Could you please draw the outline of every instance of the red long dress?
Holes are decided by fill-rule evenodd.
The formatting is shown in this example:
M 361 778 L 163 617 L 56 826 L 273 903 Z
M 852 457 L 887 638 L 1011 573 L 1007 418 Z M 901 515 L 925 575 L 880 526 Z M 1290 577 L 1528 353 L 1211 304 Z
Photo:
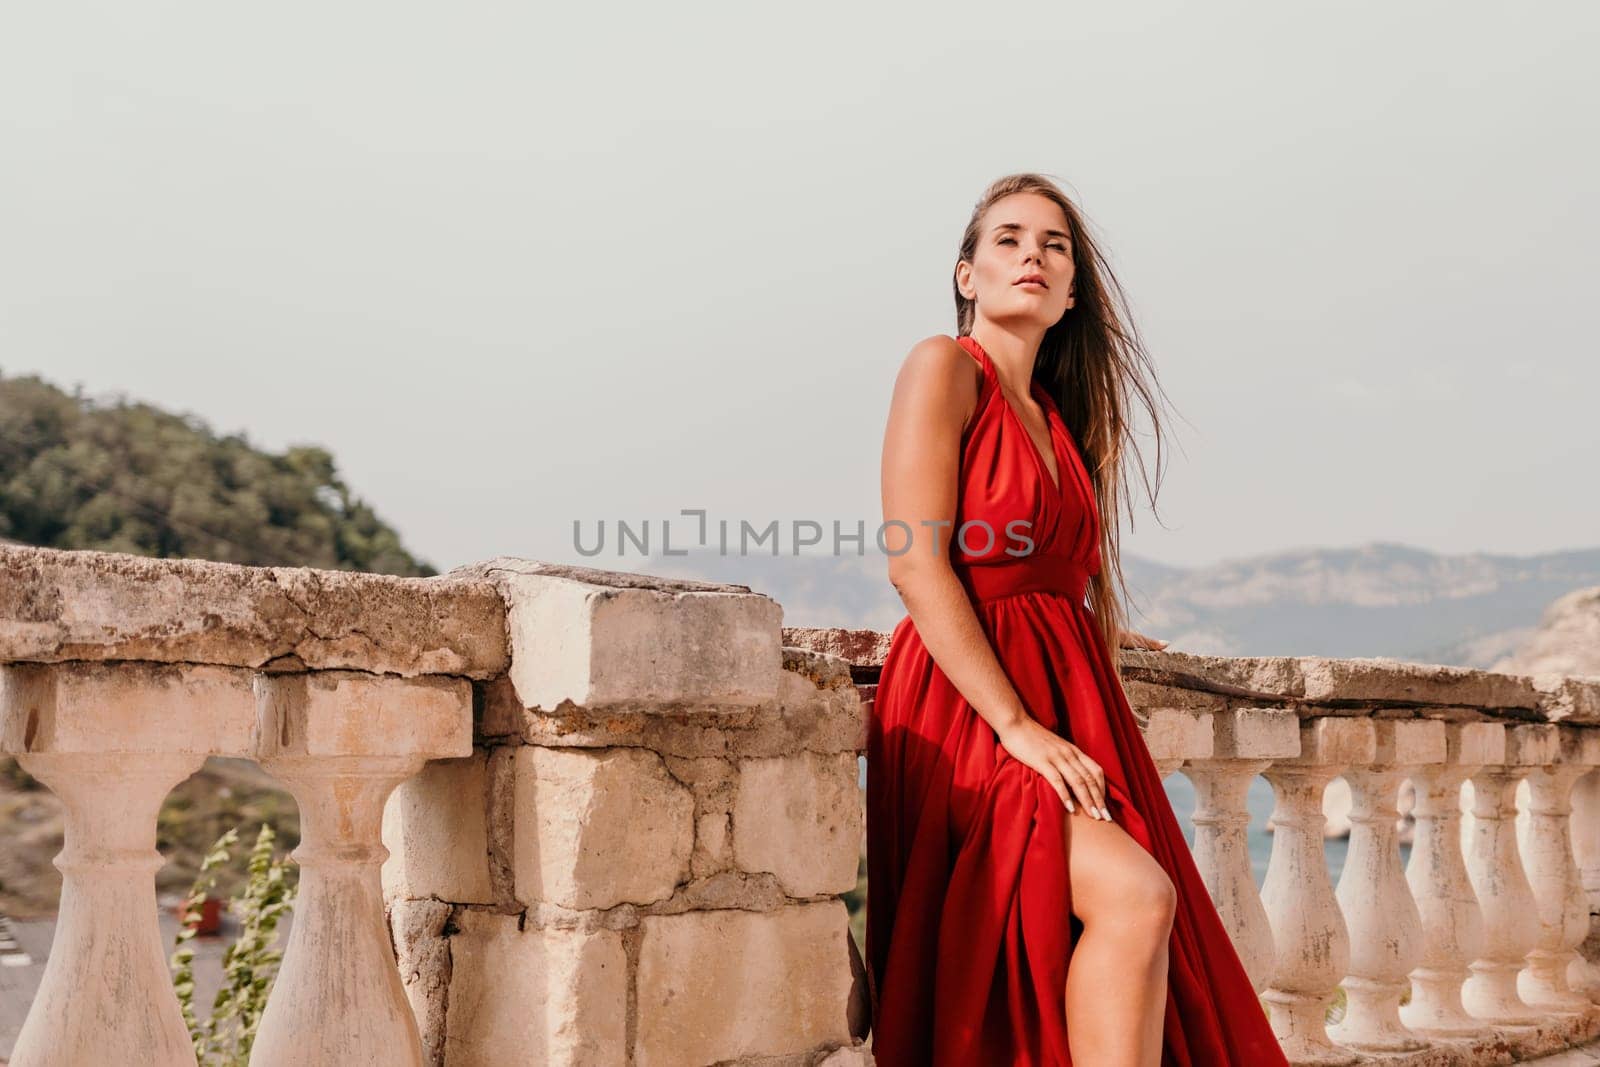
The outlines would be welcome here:
M 930 656 L 908 614 L 897 623 L 881 673 L 870 724 L 866 786 L 868 827 L 867 962 L 873 1010 L 873 1055 L 880 1067 L 1069 1066 L 1064 996 L 1068 961 L 1082 924 L 1070 911 L 1065 807 L 1047 780 L 1011 756 Z M 999 659 L 1031 715 L 1078 746 L 1103 767 L 1111 816 L 1160 863 L 1175 885 L 1178 901 L 1171 935 L 1163 1067 L 1269 1067 L 1288 1064 L 1205 887 L 1084 598 L 1087 578 L 1099 570 L 1098 514 L 1087 472 L 1054 402 L 1036 381 L 1032 388 L 1046 409 L 1060 485 L 1052 481 L 1042 455 L 1001 390 L 989 355 L 968 335 L 957 339 L 983 368 L 979 404 L 963 438 L 956 525 L 983 518 L 995 533 L 992 545 L 980 526 L 950 556 Z M 1031 517 L 1032 554 L 1006 532 L 1008 521 Z

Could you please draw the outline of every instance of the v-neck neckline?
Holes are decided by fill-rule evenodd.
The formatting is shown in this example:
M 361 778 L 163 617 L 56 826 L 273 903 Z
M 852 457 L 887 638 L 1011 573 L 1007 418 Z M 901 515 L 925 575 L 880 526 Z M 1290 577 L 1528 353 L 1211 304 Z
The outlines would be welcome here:
M 1065 473 L 1060 451 L 1056 446 L 1056 435 L 1052 417 L 1055 413 L 1054 406 L 1038 381 L 1030 378 L 1030 391 L 1038 394 L 1037 398 L 1045 415 L 1047 436 L 1056 465 L 1056 475 L 1052 476 L 1041 449 L 1002 387 L 991 357 L 977 339 L 969 334 L 965 335 L 981 354 L 992 377 L 995 391 L 1028 443 L 1036 464 L 1044 480 L 1050 487 L 1053 498 L 1059 498 L 1062 491 L 1061 477 Z
M 1044 459 L 1044 454 L 1015 407 L 1000 387 L 997 378 L 996 390 L 1032 449 L 1036 463 L 1045 479 L 1050 485 L 1053 496 L 1059 497 L 1061 490 L 1061 461 L 1059 451 L 1055 446 L 1055 434 L 1050 406 L 1039 398 L 1041 408 L 1045 415 L 1047 435 L 1051 448 L 1051 452 L 1056 461 L 1057 473 L 1053 477 Z M 1031 382 L 1031 391 L 1042 392 L 1042 388 L 1035 382 Z

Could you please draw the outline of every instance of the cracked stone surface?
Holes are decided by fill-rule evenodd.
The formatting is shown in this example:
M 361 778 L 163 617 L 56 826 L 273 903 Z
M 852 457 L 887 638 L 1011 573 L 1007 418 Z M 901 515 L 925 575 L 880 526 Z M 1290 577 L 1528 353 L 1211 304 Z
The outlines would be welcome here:
M 272 669 L 350 669 L 402 675 L 447 674 L 487 679 L 503 672 L 508 664 L 504 604 L 491 582 L 458 577 L 412 578 L 288 567 L 248 567 L 204 561 L 153 559 L 127 554 L 0 546 L 0 661 L 136 660 L 197 663 Z

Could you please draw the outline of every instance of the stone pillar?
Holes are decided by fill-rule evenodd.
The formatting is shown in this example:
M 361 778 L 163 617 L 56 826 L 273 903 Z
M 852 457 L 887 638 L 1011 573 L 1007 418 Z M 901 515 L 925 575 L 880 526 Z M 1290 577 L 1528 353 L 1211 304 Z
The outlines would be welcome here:
M 398 784 L 419 771 L 426 759 L 468 756 L 471 751 L 472 699 L 466 680 L 434 677 L 412 678 L 333 671 L 259 676 L 255 682 L 258 705 L 257 758 L 294 793 L 301 812 L 301 844 L 292 855 L 301 869 L 290 939 L 253 1048 L 251 1067 L 282 1067 L 310 1063 L 403 1067 L 423 1063 L 419 1032 L 401 982 L 384 912 L 379 868 L 388 853 L 380 841 L 385 799 Z
M 1364 718 L 1320 718 L 1300 723 L 1300 755 L 1277 761 L 1264 772 L 1276 791 L 1272 853 L 1262 895 L 1274 939 L 1276 960 L 1273 976 L 1264 996 L 1283 1052 L 1296 1064 L 1342 1065 L 1357 1063 L 1360 1057 L 1331 1043 L 1326 1032 L 1325 1010 L 1349 964 L 1351 942 L 1329 878 L 1324 849 L 1322 797 L 1329 781 L 1347 766 L 1364 766 L 1374 758 L 1376 741 L 1372 721 Z
M 1588 932 L 1588 904 L 1572 849 L 1570 795 L 1574 782 L 1600 762 L 1600 734 L 1576 727 L 1558 726 L 1558 748 L 1556 761 L 1533 769 L 1528 779 L 1531 788 L 1528 826 L 1519 836 L 1529 880 L 1537 905 L 1541 931 L 1518 982 L 1519 993 L 1530 1005 L 1555 1013 L 1581 1013 L 1591 1005 L 1588 997 L 1573 990 L 1568 981 L 1568 967 L 1581 959 L 1577 951 Z
M 1532 1025 L 1539 1021 L 1543 1013 L 1527 1004 L 1518 993 L 1518 976 L 1540 935 L 1538 905 L 1523 867 L 1516 838 L 1514 799 L 1519 783 L 1531 768 L 1553 763 L 1559 749 L 1555 725 L 1534 725 L 1507 728 L 1505 762 L 1485 764 L 1472 778 L 1474 796 L 1472 838 L 1466 866 L 1483 914 L 1485 939 L 1482 955 L 1470 965 L 1472 974 L 1463 988 L 1463 1004 L 1474 1017 L 1502 1025 Z
M 1152 759 L 1163 779 L 1175 772 L 1189 759 L 1208 760 L 1214 752 L 1213 713 L 1181 708 L 1158 708 L 1140 709 L 1146 717 L 1146 723 L 1141 732 Z
M 1497 723 L 1446 724 L 1446 758 L 1441 765 L 1414 768 L 1410 774 L 1415 787 L 1415 835 L 1406 875 L 1419 910 L 1423 931 L 1423 948 L 1418 967 L 1411 972 L 1411 1002 L 1399 1008 L 1402 1022 L 1413 1031 L 1438 1035 L 1462 1034 L 1482 1030 L 1485 1025 L 1467 1014 L 1461 1000 L 1461 988 L 1469 973 L 1468 964 L 1481 954 L 1484 939 L 1482 914 L 1466 870 L 1461 838 L 1461 783 L 1486 762 L 1503 762 L 1505 747 L 1505 727 Z
M 1590 770 L 1576 782 L 1571 794 L 1572 814 L 1570 822 L 1575 858 L 1588 904 L 1587 937 L 1580 948 L 1581 958 L 1569 971 L 1569 980 L 1577 987 L 1600 997 L 1600 770 Z
M 1352 787 L 1351 833 L 1348 852 L 1336 895 L 1347 923 L 1351 946 L 1350 972 L 1343 982 L 1347 997 L 1346 1017 L 1330 1036 L 1342 1045 L 1367 1051 L 1403 1051 L 1424 1048 L 1427 1043 L 1406 1029 L 1399 1016 L 1400 999 L 1409 991 L 1408 975 L 1421 957 L 1423 938 L 1421 918 L 1399 861 L 1396 800 L 1401 780 L 1420 765 L 1442 762 L 1445 756 L 1445 723 L 1435 720 L 1374 720 L 1376 752 L 1370 765 L 1348 769 L 1344 775 Z
M 170 790 L 200 767 L 207 752 L 243 748 L 250 728 L 249 674 L 225 668 L 164 666 L 133 663 L 0 665 L 0 750 L 17 755 L 21 766 L 55 792 L 65 805 L 64 845 L 55 862 L 63 875 L 60 909 L 48 964 L 11 1056 L 14 1067 L 115 1063 L 192 1066 L 197 1060 L 176 998 L 158 925 L 154 875 L 164 861 L 156 849 L 156 813 Z
M 1245 798 L 1251 781 L 1277 758 L 1297 756 L 1299 749 L 1299 717 L 1293 710 L 1245 707 L 1213 715 L 1213 757 L 1188 760 L 1184 769 L 1196 787 L 1194 860 L 1257 992 L 1266 987 L 1276 962 L 1271 927 L 1254 879 L 1248 848 L 1249 814 Z

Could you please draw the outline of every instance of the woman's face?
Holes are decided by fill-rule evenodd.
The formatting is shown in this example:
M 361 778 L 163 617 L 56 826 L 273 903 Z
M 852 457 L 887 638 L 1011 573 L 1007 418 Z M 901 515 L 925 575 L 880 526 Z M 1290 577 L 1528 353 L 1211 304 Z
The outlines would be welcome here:
M 1006 196 L 992 204 L 981 219 L 973 260 L 958 263 L 957 282 L 964 296 L 976 300 L 978 312 L 988 321 L 1035 324 L 1041 330 L 1054 325 L 1073 304 L 1074 263 L 1068 224 L 1061 206 L 1042 194 L 1024 191 Z

